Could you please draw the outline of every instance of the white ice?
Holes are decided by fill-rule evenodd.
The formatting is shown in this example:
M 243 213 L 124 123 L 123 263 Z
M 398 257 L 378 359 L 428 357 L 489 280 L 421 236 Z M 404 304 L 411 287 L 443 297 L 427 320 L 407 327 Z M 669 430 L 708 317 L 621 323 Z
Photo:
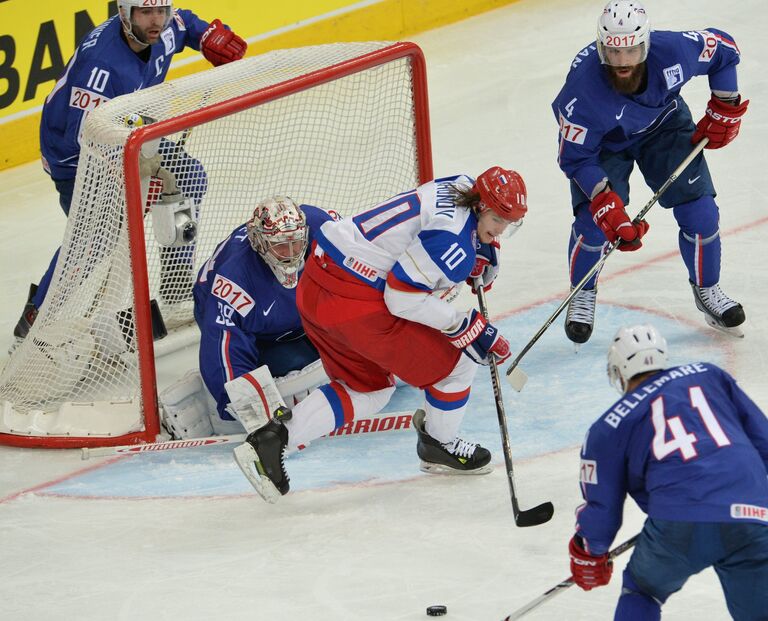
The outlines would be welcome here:
M 745 339 L 735 340 L 709 329 L 695 308 L 677 247 L 677 230 L 671 215 L 656 206 L 649 214 L 651 229 L 641 252 L 611 255 L 601 278 L 596 334 L 576 355 L 557 321 L 521 363 L 532 379 L 520 394 L 505 392 L 518 492 L 523 509 L 552 499 L 556 516 L 546 525 L 523 530 L 514 525 L 488 374 L 480 368 L 465 426 L 466 436 L 486 443 L 494 450 L 496 469 L 489 477 L 445 478 L 419 474 L 413 432 L 320 441 L 287 463 L 296 491 L 269 507 L 253 494 L 225 448 L 82 463 L 78 450 L 48 451 L 0 447 L 0 618 L 17 621 L 59 620 L 424 620 L 427 605 L 447 604 L 449 621 L 494 621 L 502 618 L 568 576 L 566 548 L 580 499 L 577 485 L 578 445 L 588 425 L 614 397 L 603 373 L 607 341 L 620 323 L 654 321 L 670 340 L 673 362 L 708 359 L 727 368 L 761 407 L 768 409 L 765 241 L 768 230 L 765 187 L 768 85 L 764 64 L 764 0 L 725 3 L 714 0 L 646 1 L 655 28 L 677 30 L 719 27 L 735 36 L 744 57 L 739 70 L 741 91 L 752 101 L 739 138 L 725 149 L 707 153 L 719 197 L 724 256 L 721 283 L 746 309 Z M 518 169 L 528 183 L 530 211 L 523 229 L 504 249 L 502 279 L 489 294 L 490 309 L 518 352 L 567 293 L 566 246 L 570 222 L 568 186 L 555 161 L 557 128 L 550 109 L 575 53 L 592 38 L 601 3 L 595 0 L 523 0 L 504 8 L 414 37 L 427 54 L 435 174 L 478 173 L 494 163 Z M 7 349 L 30 282 L 39 280 L 66 224 L 50 181 L 36 162 L 0 173 L 0 352 Z M 611 619 L 627 555 L 619 559 L 612 584 L 587 593 L 573 587 L 529 615 L 529 619 Z M 729 619 L 715 575 L 710 569 L 691 579 L 664 607 L 666 620 Z M 707 79 L 699 78 L 682 92 L 697 118 L 708 99 Z M 618 542 L 639 531 L 644 517 L 629 500 Z M 630 213 L 636 213 L 652 194 L 636 177 Z M 404 391 L 393 410 L 417 407 L 418 396 Z

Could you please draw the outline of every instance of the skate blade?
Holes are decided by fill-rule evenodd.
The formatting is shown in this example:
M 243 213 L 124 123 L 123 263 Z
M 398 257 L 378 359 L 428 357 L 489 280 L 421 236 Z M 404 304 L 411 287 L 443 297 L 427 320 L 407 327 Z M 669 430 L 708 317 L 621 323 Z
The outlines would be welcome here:
M 578 354 L 580 350 L 580 349 L 583 344 L 581 343 L 572 342 L 573 346 L 573 350 L 574 354 Z
M 267 502 L 274 505 L 280 498 L 281 494 L 270 479 L 258 471 L 257 465 L 259 462 L 258 456 L 254 448 L 249 443 L 244 443 L 232 450 L 235 460 L 243 473 L 259 495 Z
M 458 475 L 462 476 L 471 475 L 482 475 L 491 473 L 493 469 L 491 464 L 472 470 L 461 470 L 449 467 L 444 465 L 421 461 L 420 464 L 420 470 L 426 473 L 432 474 L 453 475 Z
M 737 326 L 733 327 L 728 327 L 720 325 L 718 322 L 708 315 L 705 314 L 704 317 L 707 324 L 712 327 L 732 337 L 737 338 L 744 338 L 744 333 L 741 328 Z

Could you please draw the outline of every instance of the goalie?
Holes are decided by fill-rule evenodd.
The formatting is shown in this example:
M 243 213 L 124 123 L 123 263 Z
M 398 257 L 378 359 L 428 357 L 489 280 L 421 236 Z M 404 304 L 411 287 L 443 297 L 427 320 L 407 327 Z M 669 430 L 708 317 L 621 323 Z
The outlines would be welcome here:
M 292 406 L 314 387 L 328 381 L 316 350 L 304 333 L 296 306 L 296 285 L 316 230 L 325 222 L 337 217 L 319 208 L 307 205 L 297 206 L 293 200 L 284 196 L 276 196 L 258 203 L 250 220 L 233 231 L 215 250 L 199 271 L 194 288 L 195 318 L 201 332 L 199 355 L 200 373 L 192 372 L 160 395 L 165 427 L 177 438 L 206 436 L 215 433 L 239 432 L 258 411 L 264 390 L 278 390 L 282 399 Z

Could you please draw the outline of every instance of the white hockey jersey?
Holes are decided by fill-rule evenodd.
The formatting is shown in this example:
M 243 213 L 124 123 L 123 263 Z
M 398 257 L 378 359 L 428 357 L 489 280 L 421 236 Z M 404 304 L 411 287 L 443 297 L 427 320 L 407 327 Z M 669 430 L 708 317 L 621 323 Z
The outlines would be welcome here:
M 336 263 L 370 286 L 382 291 L 388 308 L 395 315 L 448 332 L 465 317 L 445 300 L 467 279 L 474 265 L 478 245 L 476 216 L 470 208 L 456 205 L 457 188 L 470 189 L 475 180 L 465 174 L 437 179 L 413 190 L 397 195 L 371 209 L 341 221 L 324 223 L 317 235 L 318 247 Z

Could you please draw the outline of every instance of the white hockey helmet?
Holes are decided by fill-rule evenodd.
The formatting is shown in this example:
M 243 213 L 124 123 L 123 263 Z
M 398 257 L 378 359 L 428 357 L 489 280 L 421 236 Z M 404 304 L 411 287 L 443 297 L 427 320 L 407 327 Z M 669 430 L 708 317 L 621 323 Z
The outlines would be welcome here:
M 597 36 L 597 48 L 601 63 L 609 65 L 632 65 L 641 63 L 647 58 L 650 42 L 650 24 L 645 10 L 641 3 L 635 0 L 613 0 L 606 5 L 598 21 Z M 627 62 L 628 54 L 636 49 L 631 62 Z
M 147 42 L 139 40 L 133 32 L 132 11 L 133 8 L 164 8 L 166 13 L 166 18 L 164 23 L 162 29 L 166 28 L 170 22 L 173 12 L 173 5 L 172 0 L 117 0 L 118 12 L 124 30 L 127 36 L 137 43 L 147 46 Z
M 298 273 L 303 266 L 308 242 L 308 233 L 305 214 L 290 197 L 282 196 L 274 196 L 259 203 L 254 210 L 252 218 L 246 223 L 247 234 L 252 248 L 260 255 L 270 268 L 281 285 L 287 288 L 294 288 L 298 281 Z
M 607 370 L 609 381 L 621 394 L 625 392 L 630 379 L 641 373 L 666 368 L 668 361 L 667 344 L 665 339 L 653 325 L 646 324 L 627 327 L 623 327 L 618 330 L 609 349 L 607 359 Z

